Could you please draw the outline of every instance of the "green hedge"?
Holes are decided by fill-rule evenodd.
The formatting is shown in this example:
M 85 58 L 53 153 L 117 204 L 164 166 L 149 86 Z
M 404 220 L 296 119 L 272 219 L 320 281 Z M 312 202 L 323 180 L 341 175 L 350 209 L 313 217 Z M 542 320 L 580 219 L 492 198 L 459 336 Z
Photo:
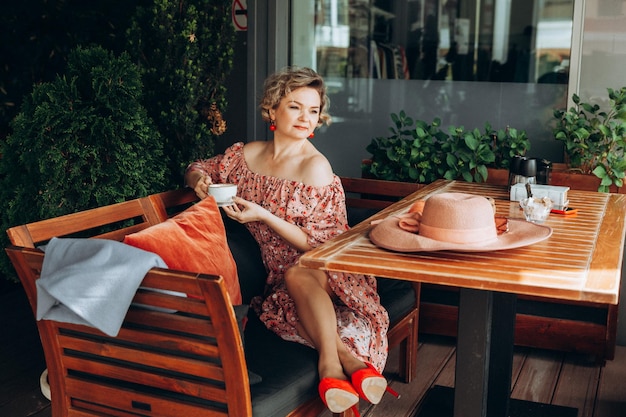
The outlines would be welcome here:
M 118 57 L 100 47 L 78 48 L 70 55 L 67 74 L 35 87 L 32 94 L 25 98 L 21 111 L 12 122 L 13 132 L 2 145 L 2 157 L 0 161 L 0 216 L 3 231 L 12 226 L 147 195 L 162 190 L 165 183 L 165 169 L 160 135 L 141 104 L 142 86 L 139 72 L 126 53 Z M 2 271 L 9 276 L 14 272 L 3 254 Z M 9 242 L 3 232 L 2 237 L 3 248 Z

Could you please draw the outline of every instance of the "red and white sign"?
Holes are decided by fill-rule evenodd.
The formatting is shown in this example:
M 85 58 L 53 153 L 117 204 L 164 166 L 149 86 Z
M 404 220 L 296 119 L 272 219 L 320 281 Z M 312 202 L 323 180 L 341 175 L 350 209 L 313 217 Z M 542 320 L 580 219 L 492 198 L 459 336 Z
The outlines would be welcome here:
M 234 27 L 238 31 L 246 31 L 248 26 L 247 7 L 247 0 L 232 0 L 232 19 Z

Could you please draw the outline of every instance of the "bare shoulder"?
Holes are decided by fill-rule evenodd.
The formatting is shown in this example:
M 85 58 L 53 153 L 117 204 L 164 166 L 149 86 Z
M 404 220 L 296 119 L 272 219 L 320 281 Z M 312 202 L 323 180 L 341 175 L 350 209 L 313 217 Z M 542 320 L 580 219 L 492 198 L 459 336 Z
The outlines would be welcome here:
M 334 176 L 332 168 L 326 157 L 318 151 L 315 151 L 302 161 L 301 168 L 303 183 L 315 186 L 325 186 L 331 184 Z
M 253 141 L 245 144 L 243 148 L 243 155 L 247 165 L 253 171 L 258 172 L 262 164 L 259 161 L 261 160 L 261 156 L 265 151 L 267 147 L 268 141 Z
M 243 149 L 244 150 L 244 154 L 249 155 L 255 155 L 260 153 L 265 150 L 268 143 L 267 141 L 253 141 L 251 142 L 245 143 Z

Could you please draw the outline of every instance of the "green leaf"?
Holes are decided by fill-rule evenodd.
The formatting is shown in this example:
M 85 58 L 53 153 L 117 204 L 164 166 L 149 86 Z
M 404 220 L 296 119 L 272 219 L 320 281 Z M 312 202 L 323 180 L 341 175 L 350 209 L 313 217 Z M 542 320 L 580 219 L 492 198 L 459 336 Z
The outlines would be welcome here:
M 449 167 L 456 167 L 458 162 L 458 158 L 453 154 L 452 153 L 448 153 L 446 156 L 446 162 Z
M 600 185 L 603 186 L 609 186 L 613 184 L 613 180 L 609 177 L 603 177 L 602 176 Z
M 594 168 L 592 172 L 592 173 L 599 178 L 606 178 L 607 176 L 607 172 L 604 166 L 600 165 L 599 165 Z
M 483 182 L 487 180 L 488 176 L 488 170 L 486 166 L 484 165 L 479 165 L 476 169 L 477 172 L 480 176 Z
M 469 149 L 473 151 L 477 149 L 480 143 L 472 134 L 468 134 L 464 136 L 465 143 Z

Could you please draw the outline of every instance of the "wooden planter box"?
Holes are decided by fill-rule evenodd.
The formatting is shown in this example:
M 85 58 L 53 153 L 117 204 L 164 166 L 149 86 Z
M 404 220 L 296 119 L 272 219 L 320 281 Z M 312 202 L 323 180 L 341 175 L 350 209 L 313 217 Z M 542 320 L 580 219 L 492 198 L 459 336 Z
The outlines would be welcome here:
M 563 163 L 554 163 L 552 168 L 550 185 L 567 186 L 574 190 L 593 191 L 597 191 L 600 185 L 600 179 L 592 174 L 583 174 L 569 169 L 567 165 Z M 487 183 L 497 185 L 508 185 L 509 178 L 509 171 L 505 169 L 487 168 L 488 174 Z M 610 193 L 626 193 L 626 186 L 621 187 L 611 186 Z M 371 160 L 366 159 L 361 162 L 367 164 L 371 163 Z M 362 178 L 373 178 L 363 173 Z
M 592 174 L 584 174 L 570 170 L 566 164 L 554 163 L 552 168 L 550 185 L 567 186 L 574 190 L 593 191 L 597 191 L 600 185 L 600 179 Z M 488 168 L 488 176 L 487 183 L 498 185 L 508 185 L 508 170 L 500 169 Z M 626 193 L 626 187 L 622 187 L 610 186 L 610 193 Z
M 600 184 L 600 179 L 592 174 L 584 174 L 569 170 L 566 164 L 562 164 L 554 163 L 551 175 L 551 185 L 555 185 L 568 186 L 572 189 L 576 190 L 593 191 L 597 191 Z M 610 193 L 626 193 L 626 187 L 620 187 L 610 186 Z
M 505 169 L 488 168 L 487 183 L 497 185 L 508 185 L 509 181 L 509 171 Z

